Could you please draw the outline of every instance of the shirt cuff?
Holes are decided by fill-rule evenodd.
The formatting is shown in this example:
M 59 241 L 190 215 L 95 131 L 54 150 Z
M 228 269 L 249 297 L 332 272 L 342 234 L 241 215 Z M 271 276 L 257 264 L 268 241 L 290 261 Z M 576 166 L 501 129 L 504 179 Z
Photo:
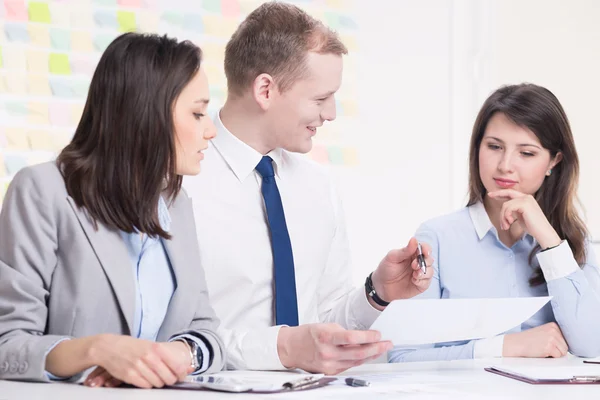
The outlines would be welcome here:
M 559 246 L 540 252 L 536 255 L 546 282 L 565 277 L 580 269 L 566 240 L 563 240 Z
M 351 318 L 350 322 L 352 325 L 345 328 L 350 329 L 355 329 L 362 330 L 369 329 L 382 312 L 372 306 L 368 299 L 364 285 L 354 289 L 350 296 L 350 312 Z
M 486 339 L 482 339 L 475 342 L 474 347 L 473 358 L 495 358 L 502 357 L 503 349 L 504 335 L 500 335 L 495 337 Z
M 282 363 L 279 357 L 277 345 L 279 332 L 282 326 L 280 325 L 266 328 L 267 329 L 257 329 L 248 331 L 242 340 L 242 356 L 247 369 L 254 370 L 288 370 Z
M 187 334 L 183 334 L 172 337 L 168 342 L 172 342 L 179 339 L 183 339 L 194 342 L 198 347 L 198 351 L 202 357 L 202 363 L 196 370 L 191 373 L 191 375 L 195 375 L 200 374 L 208 370 L 209 366 L 210 368 L 211 351 L 203 340 L 193 335 Z
M 53 381 L 65 381 L 70 379 L 73 377 L 59 377 L 54 375 L 47 371 L 45 371 L 46 374 L 48 378 L 49 379 Z M 67 340 L 70 340 L 70 338 L 63 338 L 54 343 L 46 352 L 44 356 L 44 360 L 45 360 L 49 353 L 60 343 Z

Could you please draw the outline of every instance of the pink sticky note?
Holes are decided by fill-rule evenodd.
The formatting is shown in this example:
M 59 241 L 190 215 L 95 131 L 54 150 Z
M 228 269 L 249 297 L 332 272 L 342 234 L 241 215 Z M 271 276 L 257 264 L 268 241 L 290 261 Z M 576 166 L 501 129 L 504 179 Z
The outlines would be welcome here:
M 71 105 L 67 103 L 53 102 L 49 106 L 49 112 L 50 122 L 52 126 L 64 127 L 65 126 L 71 126 Z
M 89 59 L 81 58 L 76 58 L 71 60 L 71 69 L 73 74 L 80 74 L 85 75 L 90 77 L 92 76 L 96 66 L 96 62 Z
M 141 7 L 142 3 L 142 1 L 140 0 L 118 0 L 118 4 L 121 6 L 132 7 Z
M 25 2 L 24 0 L 4 0 L 5 18 L 12 21 L 28 21 L 28 13 Z
M 318 145 L 313 145 L 313 147 L 309 154 L 309 157 L 316 162 L 320 164 L 327 164 L 329 163 L 329 159 L 327 150 L 324 146 Z
M 222 0 L 222 15 L 225 17 L 238 18 L 240 15 L 241 11 L 240 7 L 239 0 Z

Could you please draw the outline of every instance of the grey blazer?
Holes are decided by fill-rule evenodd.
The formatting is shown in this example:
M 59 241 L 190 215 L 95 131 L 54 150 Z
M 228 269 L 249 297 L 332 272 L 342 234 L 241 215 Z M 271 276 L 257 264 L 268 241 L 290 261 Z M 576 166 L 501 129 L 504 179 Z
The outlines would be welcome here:
M 5 198 L 0 217 L 0 379 L 48 381 L 45 371 L 46 352 L 60 339 L 107 333 L 129 335 L 132 330 L 135 305 L 134 279 L 127 250 L 118 231 L 110 230 L 100 223 L 96 231 L 85 211 L 79 208 L 67 193 L 63 178 L 56 164 L 52 162 L 22 169 L 14 178 Z M 224 349 L 221 341 L 215 333 L 218 321 L 209 301 L 204 273 L 200 266 L 191 200 L 182 192 L 169 207 L 172 239 L 164 242 L 176 278 L 177 286 L 157 338 L 158 341 L 166 341 L 174 335 L 192 331 L 203 336 L 210 342 L 214 351 L 213 363 L 208 372 L 220 371 L 224 365 Z

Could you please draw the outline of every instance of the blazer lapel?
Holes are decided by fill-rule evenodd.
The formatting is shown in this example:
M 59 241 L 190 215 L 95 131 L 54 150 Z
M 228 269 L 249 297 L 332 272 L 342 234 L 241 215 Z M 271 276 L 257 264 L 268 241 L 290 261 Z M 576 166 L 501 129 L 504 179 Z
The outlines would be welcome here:
M 132 331 L 134 308 L 135 310 L 135 287 L 131 270 L 131 264 L 126 247 L 121 237 L 118 232 L 109 230 L 105 225 L 99 222 L 97 231 L 85 210 L 79 208 L 71 197 L 67 198 L 72 207 L 96 255 L 110 282 L 128 327 L 130 336 Z
M 164 240 L 165 247 L 176 279 L 176 289 L 171 299 L 165 318 L 159 332 L 157 341 L 167 341 L 171 335 L 184 331 L 189 328 L 190 323 L 193 319 L 197 305 L 197 299 L 194 282 L 195 276 L 194 271 L 200 266 L 190 264 L 198 259 L 197 254 L 197 240 L 193 226 L 194 222 L 191 209 L 191 201 L 185 194 L 179 194 L 169 209 L 171 221 L 170 233 L 172 237 L 170 240 Z

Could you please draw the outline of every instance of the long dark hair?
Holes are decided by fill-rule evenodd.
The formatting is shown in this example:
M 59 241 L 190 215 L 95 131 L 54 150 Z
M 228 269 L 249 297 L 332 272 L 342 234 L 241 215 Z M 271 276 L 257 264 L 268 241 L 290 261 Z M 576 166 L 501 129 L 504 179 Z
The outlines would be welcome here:
M 68 193 L 79 207 L 83 207 L 95 223 L 101 222 L 110 228 L 130 233 L 137 231 L 169 239 L 170 235 L 161 228 L 158 217 L 159 198 L 163 192 L 168 201 L 176 197 L 181 188 L 182 177 L 176 173 L 176 150 L 173 117 L 174 103 L 183 89 L 199 70 L 202 57 L 201 49 L 189 41 L 180 42 L 171 38 L 150 34 L 126 33 L 116 38 L 104 52 L 94 73 L 81 119 L 71 141 L 58 156 L 57 162 L 63 174 Z
M 502 87 L 494 92 L 484 103 L 477 117 L 473 130 L 470 147 L 469 206 L 479 201 L 483 202 L 486 191 L 480 176 L 479 163 L 480 146 L 488 123 L 494 114 L 502 113 L 516 124 L 532 131 L 537 137 L 544 148 L 554 157 L 560 152 L 563 158 L 552 170 L 551 175 L 546 177 L 542 185 L 534 196 L 548 220 L 559 236 L 566 239 L 579 265 L 584 265 L 586 257 L 585 242 L 587 235 L 587 229 L 576 208 L 579 173 L 579 162 L 568 118 L 557 98 L 548 89 L 532 84 L 522 84 Z M 529 264 L 536 268 L 530 282 L 533 287 L 545 282 L 541 269 L 533 264 L 535 254 L 541 249 L 538 244 L 529 255 Z

